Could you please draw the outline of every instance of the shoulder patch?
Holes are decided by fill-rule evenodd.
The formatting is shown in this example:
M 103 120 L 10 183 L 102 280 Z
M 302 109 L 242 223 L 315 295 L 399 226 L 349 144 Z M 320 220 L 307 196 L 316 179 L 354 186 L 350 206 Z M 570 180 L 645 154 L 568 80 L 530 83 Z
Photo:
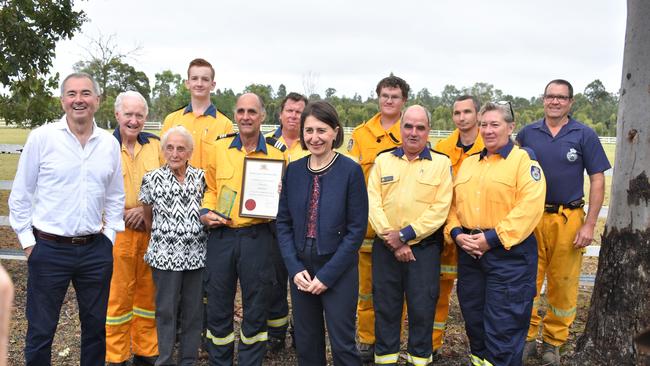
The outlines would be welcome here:
M 541 178 L 541 171 L 540 167 L 536 166 L 537 165 L 532 165 L 531 168 L 531 176 L 535 181 L 539 181 Z
M 395 146 L 397 147 L 394 147 L 380 151 L 381 152 L 378 152 L 376 156 L 378 156 L 384 153 L 390 152 L 395 150 L 399 147 Z
M 233 133 L 219 135 L 215 140 L 216 141 L 222 139 L 236 136 L 238 134 L 237 132 L 233 132 Z
M 521 147 L 521 149 L 527 152 L 531 160 L 536 161 L 537 161 L 536 155 L 535 154 L 533 150 L 527 147 Z
M 285 144 L 284 144 L 274 137 L 270 136 L 267 136 L 265 139 L 266 143 L 272 146 L 273 146 L 282 152 L 284 152 L 287 148 Z
M 429 148 L 430 151 L 437 154 L 442 155 L 448 158 L 450 157 L 446 154 L 442 152 L 436 150 L 432 148 Z

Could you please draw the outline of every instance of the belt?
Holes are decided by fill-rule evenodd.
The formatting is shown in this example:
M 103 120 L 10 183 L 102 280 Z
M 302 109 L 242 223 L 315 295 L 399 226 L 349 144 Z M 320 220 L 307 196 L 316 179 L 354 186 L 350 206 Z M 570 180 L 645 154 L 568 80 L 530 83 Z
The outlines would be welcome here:
M 69 244 L 74 245 L 83 245 L 88 244 L 94 241 L 99 234 L 100 233 L 80 236 L 69 237 L 65 236 L 61 236 L 41 231 L 33 227 L 33 232 L 36 237 L 43 240 L 53 241 L 59 243 Z
M 546 203 L 544 209 L 545 213 L 552 213 L 556 214 L 560 212 L 562 208 L 573 209 L 583 208 L 585 203 L 584 200 L 580 199 L 581 200 L 576 200 L 568 203 L 566 204 L 556 204 Z
M 463 233 L 471 235 L 482 233 L 493 229 L 490 228 L 476 228 L 472 229 L 464 227 L 462 227 L 462 229 Z
M 220 226 L 216 228 L 210 230 L 219 234 L 221 237 L 226 236 L 249 236 L 255 238 L 261 232 L 265 230 L 271 232 L 269 223 L 261 223 L 248 226 L 235 228 L 226 226 Z

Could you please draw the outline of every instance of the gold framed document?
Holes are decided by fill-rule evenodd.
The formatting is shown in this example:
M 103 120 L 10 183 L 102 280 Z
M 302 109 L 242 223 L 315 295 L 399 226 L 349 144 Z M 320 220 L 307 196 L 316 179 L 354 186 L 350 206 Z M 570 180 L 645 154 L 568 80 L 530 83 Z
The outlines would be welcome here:
M 280 195 L 280 186 L 285 167 L 285 160 L 275 159 L 268 159 L 252 158 L 246 157 L 244 160 L 244 169 L 242 179 L 242 186 L 240 200 L 240 211 L 239 216 L 244 217 L 275 219 L 277 213 Z

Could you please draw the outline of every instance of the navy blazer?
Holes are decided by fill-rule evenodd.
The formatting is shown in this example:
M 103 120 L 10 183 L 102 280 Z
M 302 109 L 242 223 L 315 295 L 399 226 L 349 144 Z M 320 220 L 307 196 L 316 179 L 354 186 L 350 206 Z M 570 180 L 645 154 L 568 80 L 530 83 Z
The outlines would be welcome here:
M 316 244 L 319 255 L 334 254 L 327 263 L 315 276 L 328 287 L 332 287 L 340 276 L 351 266 L 357 264 L 358 252 L 366 232 L 368 221 L 368 199 L 366 185 L 362 170 L 358 164 L 344 155 L 339 155 L 326 174 L 320 177 L 321 188 L 317 219 L 317 231 Z M 310 195 L 313 183 L 313 176 L 308 169 L 308 156 L 289 164 L 283 179 L 278 212 L 276 217 L 278 241 L 286 267 L 292 281 L 294 276 L 305 269 L 298 256 L 305 246 Z

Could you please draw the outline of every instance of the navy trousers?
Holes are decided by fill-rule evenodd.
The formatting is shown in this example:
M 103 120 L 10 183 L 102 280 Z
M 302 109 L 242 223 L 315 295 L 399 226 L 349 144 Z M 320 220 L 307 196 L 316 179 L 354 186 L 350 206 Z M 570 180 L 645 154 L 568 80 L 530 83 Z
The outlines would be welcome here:
M 208 297 L 207 332 L 209 359 L 209 365 L 233 365 L 234 342 L 233 321 L 234 303 L 238 279 L 241 289 L 243 315 L 238 346 L 238 366 L 262 365 L 268 337 L 267 328 L 267 318 L 271 289 L 275 281 L 275 275 L 271 260 L 272 235 L 268 224 L 259 224 L 242 228 L 232 228 L 224 227 L 211 231 L 208 238 L 205 284 Z
M 51 364 L 51 348 L 59 318 L 61 307 L 70 282 L 74 285 L 78 305 L 81 324 L 81 355 L 80 366 L 104 365 L 106 349 L 105 336 L 105 326 L 109 293 L 113 264 L 112 243 L 105 235 L 100 234 L 91 242 L 84 245 L 65 244 L 38 238 L 28 260 L 28 274 L 26 312 L 28 324 L 25 349 L 25 357 L 26 365 L 42 366 Z
M 375 310 L 375 363 L 394 365 L 398 363 L 400 348 L 400 334 L 403 303 L 406 298 L 409 325 L 408 330 L 407 365 L 431 363 L 432 343 L 431 333 L 433 328 L 436 304 L 439 294 L 440 258 L 442 243 L 442 231 L 440 230 L 411 248 L 416 261 L 412 262 L 399 262 L 379 237 L 374 240 L 372 252 L 373 272 L 373 298 Z
M 476 259 L 459 248 L 458 253 L 459 258 L 457 292 L 473 359 L 487 361 L 494 365 L 510 365 L 517 366 L 522 364 L 522 356 L 536 289 L 537 257 L 537 245 L 534 235 L 531 234 L 526 240 L 508 250 L 502 247 L 493 248 L 484 254 L 480 259 Z
M 346 270 L 332 287 L 319 295 L 315 295 L 298 290 L 292 278 L 290 284 L 298 364 L 302 366 L 326 366 L 325 333 L 325 322 L 327 326 L 334 364 L 338 366 L 358 366 L 362 365 L 355 341 L 355 320 L 358 295 L 358 278 L 357 259 L 355 264 Z M 299 257 L 312 279 L 334 254 L 319 256 L 313 239 L 308 239 L 303 251 L 298 253 Z

